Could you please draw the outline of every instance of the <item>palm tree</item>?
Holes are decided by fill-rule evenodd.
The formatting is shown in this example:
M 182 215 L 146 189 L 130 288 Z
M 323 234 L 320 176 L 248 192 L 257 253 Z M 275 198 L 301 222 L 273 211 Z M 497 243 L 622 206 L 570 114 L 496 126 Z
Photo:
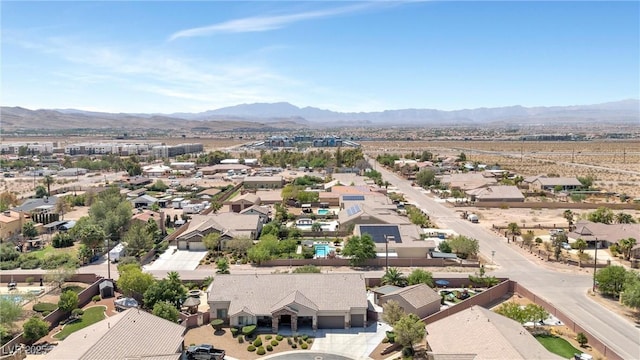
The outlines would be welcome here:
M 631 252 L 631 249 L 635 246 L 636 242 L 636 238 L 626 238 L 628 239 L 623 239 L 619 241 L 619 246 L 621 251 L 623 255 L 626 260 L 629 260 Z
M 408 283 L 407 279 L 397 268 L 393 267 L 388 269 L 383 276 L 380 282 L 384 285 L 391 285 L 403 287 L 407 285 Z
M 519 227 L 517 223 L 513 222 L 508 224 L 508 231 L 513 235 L 519 235 L 521 232 Z
M 313 232 L 317 232 L 322 231 L 322 227 L 320 223 L 316 222 L 314 222 L 311 227 L 311 229 Z
M 572 228 L 574 217 L 575 214 L 570 210 L 568 209 L 564 211 L 563 216 L 567 221 L 569 226 L 569 230 L 573 229 Z
M 616 223 L 621 224 L 627 224 L 634 223 L 636 222 L 632 215 L 625 213 L 621 212 L 615 215 L 615 219 Z
M 44 177 L 42 181 L 47 187 L 47 195 L 51 197 L 51 193 L 50 188 L 52 183 L 54 183 L 54 180 L 52 176 L 48 175 Z

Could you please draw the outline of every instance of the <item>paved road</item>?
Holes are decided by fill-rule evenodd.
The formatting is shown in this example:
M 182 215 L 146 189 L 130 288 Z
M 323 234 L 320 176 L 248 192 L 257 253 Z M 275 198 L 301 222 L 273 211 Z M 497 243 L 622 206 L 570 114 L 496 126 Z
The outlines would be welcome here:
M 430 213 L 430 217 L 443 228 L 449 228 L 462 235 L 480 240 L 480 253 L 488 259 L 492 259 L 492 251 L 496 251 L 493 259 L 500 269 L 491 274 L 500 277 L 507 277 L 518 282 L 552 304 L 586 330 L 602 341 L 625 359 L 640 359 L 640 330 L 619 315 L 608 310 L 589 298 L 587 293 L 592 284 L 592 275 L 557 272 L 540 267 L 507 244 L 504 238 L 478 225 L 464 220 L 453 210 L 427 196 L 418 189 L 411 186 L 409 182 L 375 163 L 375 169 L 381 173 L 383 178 L 404 193 L 407 199 L 415 202 Z

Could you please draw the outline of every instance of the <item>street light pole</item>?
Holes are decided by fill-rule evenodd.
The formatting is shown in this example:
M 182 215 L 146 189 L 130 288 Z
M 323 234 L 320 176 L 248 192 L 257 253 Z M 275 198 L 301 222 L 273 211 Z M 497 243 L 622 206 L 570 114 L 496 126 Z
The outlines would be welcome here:
M 388 246 L 389 240 L 387 235 L 385 235 L 385 240 L 386 254 L 385 258 L 386 268 L 386 272 L 388 272 L 389 264 L 388 257 L 389 253 L 388 250 Z
M 594 261 L 593 280 L 593 286 L 592 290 L 595 294 L 596 290 L 596 278 L 597 260 L 597 251 L 599 247 L 599 243 L 597 238 L 596 237 L 595 248 Z

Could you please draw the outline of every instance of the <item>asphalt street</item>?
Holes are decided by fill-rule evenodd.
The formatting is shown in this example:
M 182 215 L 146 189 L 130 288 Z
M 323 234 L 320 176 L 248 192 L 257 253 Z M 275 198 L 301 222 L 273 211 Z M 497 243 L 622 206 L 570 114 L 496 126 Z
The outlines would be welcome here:
M 492 259 L 500 268 L 491 274 L 498 277 L 507 277 L 518 282 L 563 312 L 579 325 L 599 339 L 625 359 L 640 359 L 640 330 L 618 314 L 610 311 L 591 299 L 587 294 L 592 284 L 592 275 L 560 272 L 550 270 L 539 266 L 512 248 L 504 238 L 478 225 L 463 219 L 452 209 L 447 207 L 424 194 L 421 189 L 412 187 L 410 182 L 387 170 L 381 165 L 370 160 L 376 171 L 380 172 L 383 178 L 404 193 L 406 198 L 429 212 L 431 218 L 442 228 L 449 228 L 460 234 L 477 239 L 480 244 L 480 252 L 488 259 Z

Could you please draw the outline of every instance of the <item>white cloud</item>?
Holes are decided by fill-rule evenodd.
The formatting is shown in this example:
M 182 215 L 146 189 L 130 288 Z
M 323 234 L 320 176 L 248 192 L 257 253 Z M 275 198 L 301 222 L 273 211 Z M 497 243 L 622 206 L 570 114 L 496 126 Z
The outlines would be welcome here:
M 259 32 L 272 30 L 281 28 L 289 24 L 302 21 L 328 17 L 355 12 L 367 8 L 376 3 L 364 3 L 355 5 L 330 9 L 282 15 L 250 17 L 232 20 L 207 26 L 188 29 L 176 32 L 169 37 L 169 41 L 181 38 L 204 36 L 212 35 L 222 33 L 232 33 Z

